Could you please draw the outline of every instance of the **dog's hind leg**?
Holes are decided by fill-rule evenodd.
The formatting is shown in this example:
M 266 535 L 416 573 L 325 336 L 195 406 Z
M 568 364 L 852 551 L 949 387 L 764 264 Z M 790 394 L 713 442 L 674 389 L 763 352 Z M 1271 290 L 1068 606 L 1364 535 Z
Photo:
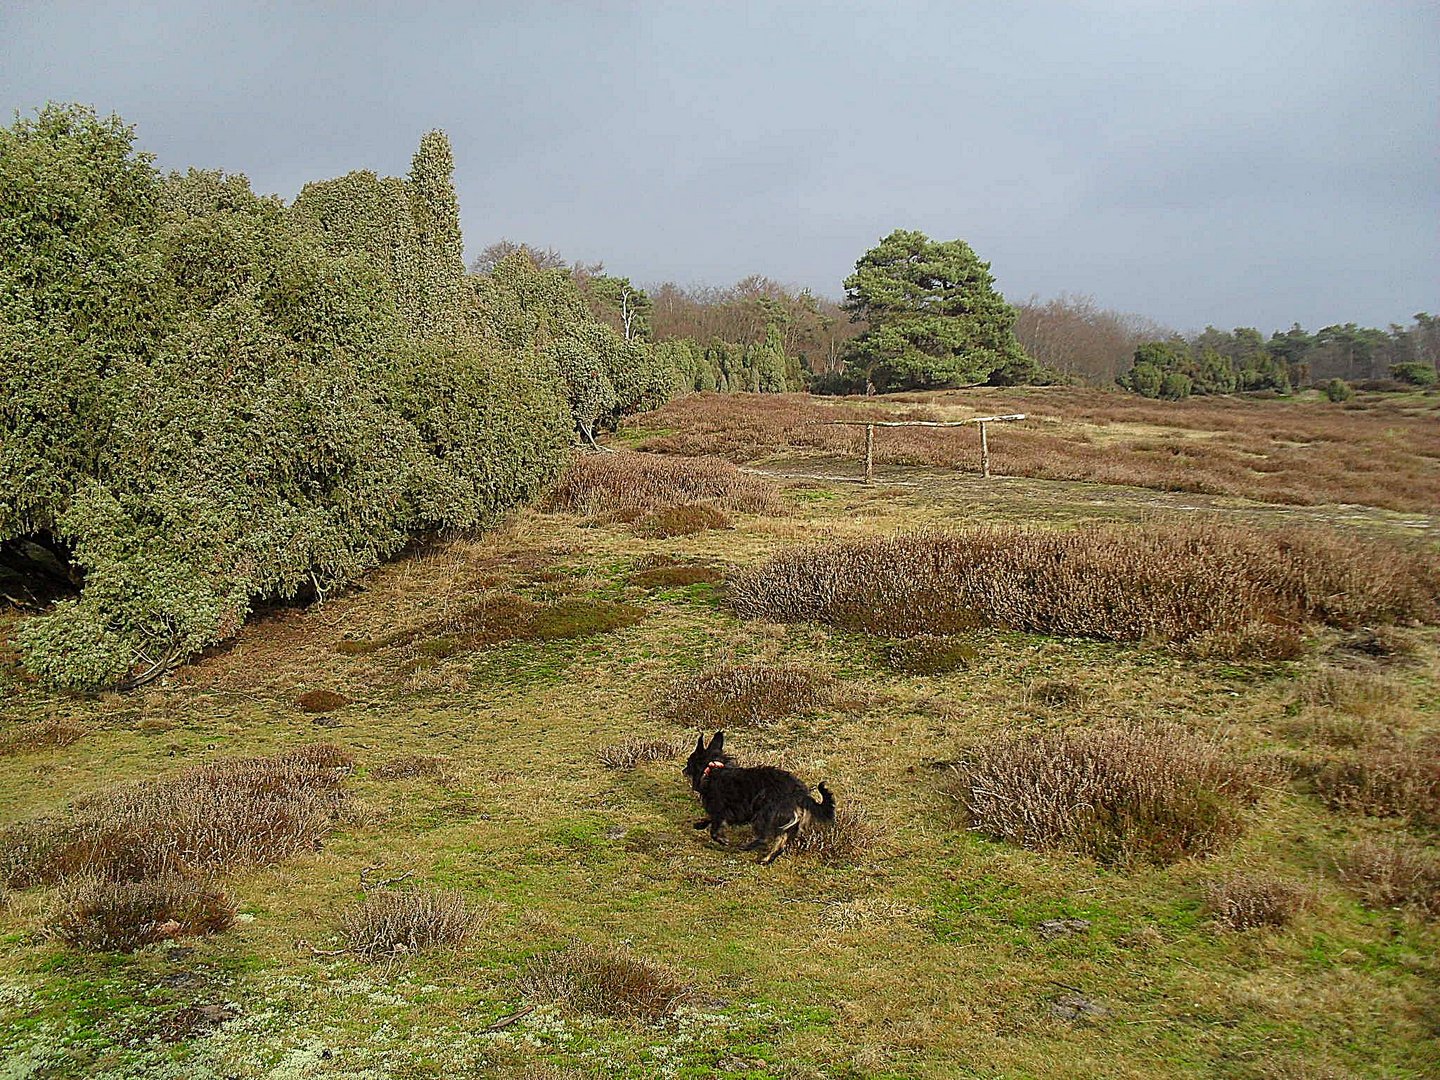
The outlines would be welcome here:
M 783 826 L 773 840 L 770 850 L 760 861 L 762 865 L 768 865 L 774 861 L 786 847 L 791 839 L 798 835 L 800 822 L 798 814 L 787 825 Z

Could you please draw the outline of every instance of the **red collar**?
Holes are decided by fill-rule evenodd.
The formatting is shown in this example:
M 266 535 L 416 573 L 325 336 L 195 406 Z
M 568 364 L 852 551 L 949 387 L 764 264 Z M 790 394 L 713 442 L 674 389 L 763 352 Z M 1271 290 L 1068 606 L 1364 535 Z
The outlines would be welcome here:
M 711 772 L 725 767 L 725 762 L 717 760 L 708 763 L 700 779 L 701 783 L 705 782 Z

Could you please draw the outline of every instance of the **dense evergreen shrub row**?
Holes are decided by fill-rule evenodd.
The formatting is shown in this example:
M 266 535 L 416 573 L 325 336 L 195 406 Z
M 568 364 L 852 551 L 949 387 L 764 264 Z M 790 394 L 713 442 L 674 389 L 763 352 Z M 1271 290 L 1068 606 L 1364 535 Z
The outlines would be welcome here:
M 419 531 L 484 525 L 553 478 L 574 436 L 551 340 L 505 338 L 476 306 L 462 266 L 448 142 L 437 132 L 425 137 L 408 179 L 382 179 L 364 173 L 307 189 L 294 207 L 254 194 L 244 176 L 207 172 L 161 175 L 122 122 L 82 108 L 52 105 L 0 132 L 0 545 L 37 537 L 71 555 L 81 591 L 21 626 L 20 642 L 28 668 L 49 683 L 77 687 L 122 683 L 233 634 L 256 600 L 326 592 L 391 555 Z

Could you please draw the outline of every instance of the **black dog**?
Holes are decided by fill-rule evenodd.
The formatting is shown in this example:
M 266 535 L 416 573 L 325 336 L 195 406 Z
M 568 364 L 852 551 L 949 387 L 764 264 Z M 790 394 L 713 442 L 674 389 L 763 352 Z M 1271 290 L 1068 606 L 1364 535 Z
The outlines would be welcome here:
M 753 826 L 755 838 L 744 850 L 768 849 L 760 861 L 765 865 L 773 861 L 802 826 L 812 820 L 828 824 L 834 820 L 834 799 L 823 781 L 818 788 L 822 800 L 817 802 L 811 797 L 807 786 L 791 773 L 775 767 L 737 767 L 723 751 L 724 732 L 717 732 L 708 747 L 703 732 L 683 771 L 702 801 L 707 817 L 693 825 L 697 829 L 709 828 L 712 840 L 724 845 L 722 830 L 728 824 Z

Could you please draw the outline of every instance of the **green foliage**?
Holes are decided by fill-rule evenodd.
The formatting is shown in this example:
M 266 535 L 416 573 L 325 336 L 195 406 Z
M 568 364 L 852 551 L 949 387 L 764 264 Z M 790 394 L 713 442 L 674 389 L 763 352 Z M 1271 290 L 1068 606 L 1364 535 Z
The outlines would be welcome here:
M 159 177 L 125 125 L 83 109 L 52 106 L 0 133 L 0 216 L 7 234 L 0 248 L 1 363 L 0 542 L 45 532 L 69 548 L 84 577 L 81 593 L 20 627 L 27 667 L 51 684 L 101 686 L 175 660 L 234 633 L 256 599 L 322 592 L 352 579 L 425 530 L 482 525 L 533 493 L 558 471 L 569 428 L 550 367 L 525 352 L 507 354 L 448 317 L 453 229 L 435 215 L 412 233 L 395 183 L 354 173 L 297 213 L 251 192 L 245 177 L 201 172 Z M 417 159 L 416 178 L 430 169 L 425 205 L 443 205 L 445 158 L 432 134 Z M 386 263 L 371 254 L 382 238 L 414 236 L 415 250 Z M 360 210 L 341 213 L 346 191 L 357 194 Z
M 1256 330 L 1241 327 L 1229 334 L 1209 327 L 1191 343 L 1179 338 L 1144 343 L 1135 350 L 1132 369 L 1116 378 L 1120 386 L 1147 397 L 1179 400 L 1192 394 L 1209 395 L 1268 389 L 1289 393 L 1291 388 L 1288 366 L 1285 360 L 1270 353 Z
M 1391 377 L 1397 381 L 1424 388 L 1433 387 L 1437 381 L 1437 375 L 1436 368 L 1431 364 L 1416 362 L 1409 362 L 1391 365 L 1389 369 Z
M 1339 403 L 1350 400 L 1356 395 L 1353 389 L 1346 381 L 1339 379 L 1332 379 L 1325 386 L 1326 397 L 1332 402 Z
M 846 367 L 857 382 L 870 382 L 879 390 L 939 388 L 993 380 L 1014 381 L 1034 367 L 1014 336 L 1017 313 L 995 290 L 989 268 L 964 241 L 933 242 L 919 232 L 896 230 L 860 258 L 852 275 L 846 279 L 846 307 L 854 320 L 868 323 L 868 329 L 849 344 Z
M 654 346 L 657 361 L 674 375 L 676 382 L 685 391 L 784 393 L 806 389 L 806 375 L 797 357 L 786 353 L 780 331 L 773 326 L 760 344 L 740 344 L 716 340 L 705 346 L 688 339 L 667 340 Z

